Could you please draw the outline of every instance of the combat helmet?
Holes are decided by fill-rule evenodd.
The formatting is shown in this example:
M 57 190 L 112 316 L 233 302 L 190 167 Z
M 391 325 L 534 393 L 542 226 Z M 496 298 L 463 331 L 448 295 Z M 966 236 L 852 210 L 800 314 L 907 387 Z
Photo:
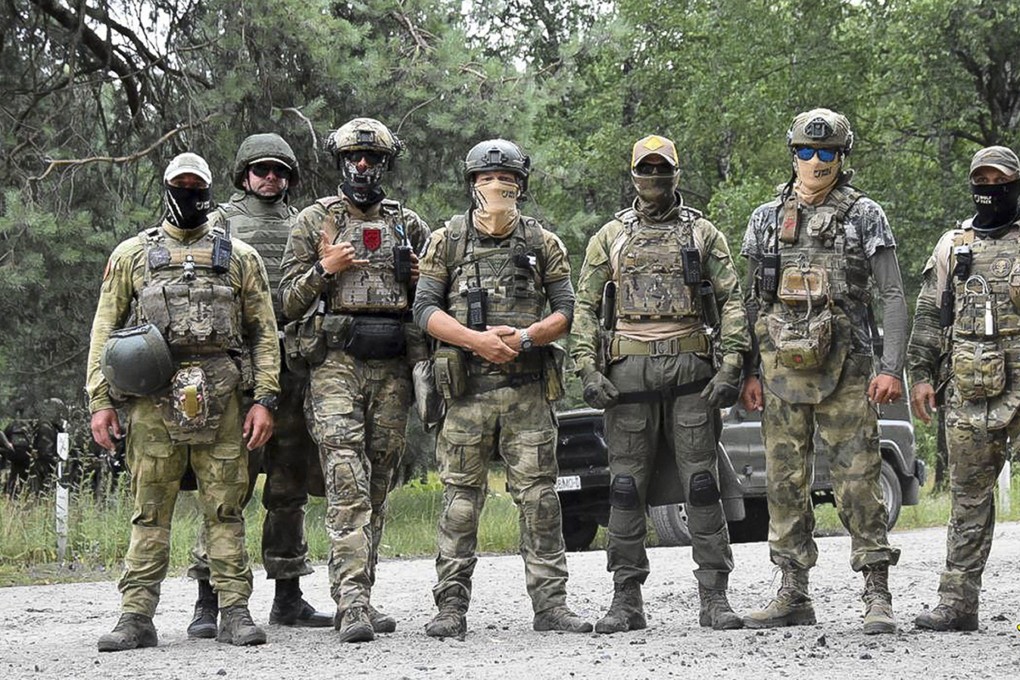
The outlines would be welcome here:
M 244 139 L 239 147 L 235 158 L 232 175 L 232 183 L 238 190 L 244 190 L 244 178 L 249 165 L 262 161 L 272 161 L 288 167 L 291 172 L 289 183 L 291 187 L 298 184 L 300 178 L 299 163 L 290 145 L 281 137 L 274 133 L 262 133 L 248 136 Z
M 531 162 L 530 157 L 524 154 L 518 145 L 505 139 L 491 139 L 479 143 L 472 147 L 466 155 L 464 175 L 469 184 L 472 183 L 474 175 L 481 172 L 504 170 L 513 173 L 519 180 L 521 188 L 521 198 L 527 191 Z
M 834 148 L 840 150 L 845 157 L 851 153 L 854 137 L 848 118 L 843 115 L 826 108 L 817 108 L 797 114 L 787 132 L 786 139 L 788 147 L 793 148 L 803 146 L 822 148 Z
M 104 347 L 101 357 L 101 371 L 112 388 L 125 396 L 147 396 L 167 387 L 175 371 L 175 364 L 168 345 L 157 327 L 150 323 L 113 332 Z
M 385 125 L 376 119 L 362 117 L 353 119 L 340 127 L 329 135 L 326 141 L 326 149 L 334 156 L 338 169 L 342 169 L 342 157 L 345 152 L 361 150 L 377 152 L 385 155 L 387 160 L 386 165 L 386 170 L 392 170 L 394 161 L 401 153 L 403 149 L 403 143 Z

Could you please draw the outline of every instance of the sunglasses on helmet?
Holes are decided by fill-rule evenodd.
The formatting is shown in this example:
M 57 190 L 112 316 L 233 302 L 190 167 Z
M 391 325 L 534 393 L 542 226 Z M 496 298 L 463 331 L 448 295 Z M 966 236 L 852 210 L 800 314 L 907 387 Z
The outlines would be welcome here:
M 291 170 L 281 165 L 266 163 L 258 163 L 250 166 L 250 170 L 257 178 L 265 178 L 272 172 L 278 179 L 289 180 L 291 176 Z
M 839 149 L 804 147 L 797 147 L 794 152 L 797 158 L 804 161 L 809 161 L 817 154 L 820 161 L 826 163 L 834 161 L 839 153 Z

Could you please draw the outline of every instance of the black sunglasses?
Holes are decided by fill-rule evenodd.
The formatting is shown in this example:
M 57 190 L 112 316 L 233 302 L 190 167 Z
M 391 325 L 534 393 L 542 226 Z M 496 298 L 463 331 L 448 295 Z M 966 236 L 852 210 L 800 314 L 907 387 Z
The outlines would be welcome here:
M 381 164 L 385 159 L 385 154 L 366 150 L 355 150 L 345 152 L 344 155 L 345 159 L 355 164 L 363 158 L 367 161 L 369 165 L 374 166 Z
M 290 169 L 278 164 L 257 163 L 250 166 L 249 170 L 258 178 L 266 178 L 271 172 L 279 179 L 289 180 L 292 174 Z

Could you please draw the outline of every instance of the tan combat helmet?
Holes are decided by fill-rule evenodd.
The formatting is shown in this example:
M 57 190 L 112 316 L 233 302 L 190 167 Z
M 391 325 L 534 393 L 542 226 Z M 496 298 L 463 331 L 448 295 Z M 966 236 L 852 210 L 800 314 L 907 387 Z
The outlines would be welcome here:
M 356 118 L 346 123 L 329 135 L 326 141 L 326 148 L 336 159 L 339 166 L 343 153 L 350 151 L 371 151 L 383 154 L 387 157 L 386 169 L 391 171 L 394 159 L 403 151 L 403 144 L 384 124 L 374 118 Z
M 853 146 L 854 136 L 847 118 L 843 115 L 826 108 L 818 108 L 797 114 L 786 134 L 787 145 L 792 149 L 796 147 L 806 146 L 818 148 L 834 148 L 840 150 L 844 156 L 848 156 L 851 152 Z

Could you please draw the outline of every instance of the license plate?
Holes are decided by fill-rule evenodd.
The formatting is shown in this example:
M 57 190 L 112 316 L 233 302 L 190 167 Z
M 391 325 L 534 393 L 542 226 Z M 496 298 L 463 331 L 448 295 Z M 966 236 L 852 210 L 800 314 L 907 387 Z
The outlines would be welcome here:
M 562 491 L 581 490 L 581 480 L 580 476 L 574 475 L 568 476 L 561 476 L 557 478 L 555 485 L 555 490 L 558 492 Z

